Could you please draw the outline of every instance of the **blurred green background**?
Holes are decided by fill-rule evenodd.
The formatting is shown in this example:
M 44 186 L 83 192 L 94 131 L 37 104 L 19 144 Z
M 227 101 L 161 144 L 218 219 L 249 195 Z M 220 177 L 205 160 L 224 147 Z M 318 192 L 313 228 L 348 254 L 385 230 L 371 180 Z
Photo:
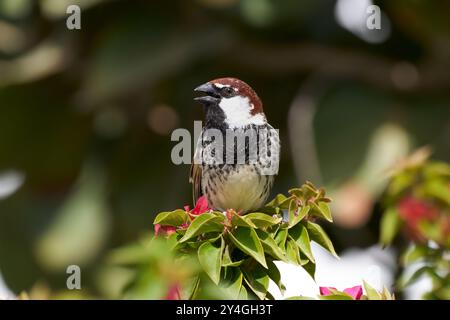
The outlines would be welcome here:
M 431 145 L 434 159 L 450 161 L 450 2 L 444 0 L 376 1 L 382 10 L 381 30 L 369 30 L 366 26 L 368 0 L 200 0 L 196 1 L 54 0 L 0 0 L 0 270 L 8 286 L 15 292 L 38 287 L 56 290 L 65 288 L 66 268 L 70 263 L 82 266 L 84 288 L 94 296 L 115 297 L 123 274 L 104 265 L 103 260 L 108 250 L 135 240 L 153 229 L 152 220 L 156 213 L 191 204 L 191 190 L 188 182 L 189 166 L 171 164 L 170 152 L 175 143 L 169 138 L 173 129 L 181 127 L 193 130 L 193 121 L 202 119 L 202 109 L 193 102 L 193 88 L 211 79 L 226 76 L 238 77 L 251 84 L 263 100 L 267 117 L 273 126 L 280 129 L 282 144 L 282 162 L 272 195 L 310 179 L 317 185 L 326 185 L 334 200 L 333 207 L 336 223 L 330 231 L 339 249 L 376 244 L 379 215 L 377 202 L 386 182 L 385 171 L 417 147 Z M 71 3 L 81 6 L 81 30 L 68 30 L 66 9 Z

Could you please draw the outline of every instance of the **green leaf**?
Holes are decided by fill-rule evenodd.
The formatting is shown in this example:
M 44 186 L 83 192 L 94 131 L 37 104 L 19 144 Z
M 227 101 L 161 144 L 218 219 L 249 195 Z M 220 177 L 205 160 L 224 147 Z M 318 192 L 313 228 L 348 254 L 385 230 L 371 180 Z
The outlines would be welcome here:
M 295 216 L 297 208 L 295 199 L 291 199 L 289 202 L 288 211 L 288 226 L 290 226 Z
M 243 217 L 242 217 L 236 213 L 232 215 L 232 225 L 235 226 L 239 226 L 253 228 L 257 228 L 255 224 L 250 220 L 246 219 Z
M 301 199 L 304 198 L 304 192 L 303 188 L 293 188 L 288 190 L 288 193 L 295 196 L 296 197 Z
M 285 251 L 287 237 L 288 235 L 288 230 L 283 228 L 279 229 L 274 239 L 278 247 L 283 251 Z
M 302 266 L 302 267 L 315 281 L 316 278 L 316 264 L 313 262 L 309 261 L 308 263 Z
M 315 299 L 310 297 L 304 296 L 294 296 L 290 297 L 283 300 L 315 300 Z
M 133 244 L 121 248 L 115 249 L 109 254 L 108 258 L 108 262 L 112 264 L 125 265 L 134 265 L 143 263 L 147 262 L 151 259 L 151 255 L 149 251 L 149 246 L 147 245 L 145 246 L 141 244 Z
M 367 282 L 363 281 L 363 285 L 365 290 L 366 296 L 367 296 L 369 300 L 381 300 L 381 296 L 374 288 L 370 286 Z
M 450 288 L 446 287 L 443 287 L 439 289 L 434 293 L 437 299 L 446 301 L 450 300 Z
M 226 245 L 223 251 L 222 262 L 222 266 L 225 267 L 236 267 L 241 265 L 244 261 L 245 260 L 241 260 L 234 262 L 232 261 L 231 256 L 229 252 L 229 247 L 230 246 Z
M 287 198 L 286 196 L 282 194 L 278 194 L 275 198 L 268 203 L 267 202 L 266 207 L 281 207 L 281 205 L 286 206 L 288 205 L 288 200 L 292 197 Z M 288 207 L 284 208 L 282 209 L 288 209 L 286 208 Z
M 178 209 L 178 210 L 166 212 L 162 212 L 157 215 L 155 219 L 153 224 L 157 224 L 173 226 L 179 226 L 189 221 L 189 216 L 184 210 Z
M 289 234 L 295 242 L 296 244 L 305 255 L 310 261 L 315 262 L 311 248 L 310 243 L 310 239 L 306 227 L 301 224 L 297 224 L 296 226 L 290 229 L 289 230 Z
M 279 223 L 282 221 L 282 217 L 274 217 L 264 213 L 249 213 L 243 217 L 245 220 L 250 221 L 258 228 L 265 228 L 270 227 Z
M 415 176 L 414 172 L 408 171 L 404 171 L 394 176 L 390 183 L 388 187 L 388 192 L 389 196 L 395 198 L 399 196 L 401 194 L 413 184 L 415 177 Z
M 331 241 L 321 226 L 315 223 L 308 221 L 307 220 L 306 226 L 310 239 L 323 247 L 331 253 L 337 258 L 338 258 L 338 256 Z
M 287 262 L 287 260 L 283 252 L 278 246 L 275 241 L 268 233 L 261 230 L 256 230 L 258 236 L 262 244 L 264 251 L 275 259 Z
M 243 268 L 244 275 L 244 279 L 247 284 L 257 297 L 262 300 L 266 297 L 267 291 L 269 284 L 269 277 L 266 270 L 259 265 L 255 264 L 255 266 L 250 259 Z
M 397 281 L 398 283 L 399 288 L 402 289 L 410 285 L 416 281 L 421 277 L 426 274 L 439 281 L 439 277 L 431 266 L 423 266 L 415 271 L 412 275 L 408 276 L 403 276 Z
M 286 254 L 289 261 L 290 262 L 296 265 L 302 265 L 302 261 L 301 261 L 299 253 L 299 249 L 294 240 L 293 240 L 289 237 L 286 244 Z
M 222 267 L 237 267 L 241 265 L 245 260 L 238 260 L 240 261 L 231 262 L 223 263 Z
M 221 289 L 225 291 L 226 294 L 231 296 L 232 299 L 238 299 L 241 292 L 243 277 L 243 275 L 239 268 L 225 268 L 225 274 L 224 279 L 222 279 L 219 285 Z
M 326 220 L 330 222 L 333 222 L 332 214 L 331 213 L 330 208 L 327 202 L 319 202 L 319 205 L 318 205 L 321 211 L 321 212 Z
M 427 164 L 424 169 L 424 174 L 427 178 L 431 179 L 432 178 L 438 178 L 445 177 L 449 178 L 450 176 L 450 165 L 444 162 L 433 162 Z
M 353 298 L 347 294 L 345 293 L 335 293 L 335 294 L 324 296 L 320 296 L 320 299 L 323 300 L 353 300 Z
M 257 261 L 263 266 L 267 269 L 267 266 L 262 245 L 259 239 L 257 234 L 254 229 L 245 227 L 239 227 L 233 232 L 228 234 L 231 240 L 240 250 L 254 258 Z
M 201 266 L 206 273 L 216 285 L 219 283 L 220 279 L 221 263 L 221 259 L 224 246 L 224 241 L 221 237 L 221 241 L 215 244 L 211 242 L 207 241 L 202 244 L 198 250 L 198 258 Z
M 170 248 L 173 249 L 177 246 L 178 242 L 178 239 L 181 237 L 180 234 L 176 233 L 171 233 L 167 238 L 167 242 Z
M 242 285 L 240 290 L 238 299 L 241 300 L 248 300 L 248 294 L 246 288 L 243 286 Z
M 179 242 L 181 243 L 186 241 L 200 234 L 210 232 L 222 232 L 224 228 L 223 224 L 225 217 L 221 216 L 217 216 L 213 214 L 209 213 L 205 213 L 200 215 L 191 223 L 186 232 Z
M 401 225 L 401 219 L 398 213 L 396 208 L 392 207 L 388 209 L 383 215 L 381 219 L 380 228 L 381 228 L 380 233 L 380 240 L 383 245 L 388 245 L 392 242 L 399 230 Z
M 430 240 L 435 240 L 433 241 L 439 242 L 442 232 L 442 226 L 439 224 L 434 223 L 426 220 L 423 220 L 418 222 L 418 226 L 420 233 Z
M 405 266 L 424 258 L 426 256 L 427 250 L 425 247 L 418 245 L 413 245 L 408 248 L 406 252 L 402 255 L 401 260 L 402 265 Z
M 333 222 L 331 212 L 327 203 L 325 202 L 321 202 L 318 204 L 317 204 L 313 202 L 312 204 L 312 208 L 311 213 L 315 215 L 323 218 L 330 222 Z
M 182 250 L 185 248 L 192 251 L 197 251 L 199 247 L 203 242 L 199 241 L 196 240 L 198 239 L 193 239 L 190 241 L 182 242 L 180 240 L 175 248 L 175 250 Z M 194 240 L 196 241 L 191 241 Z
M 434 180 L 429 180 L 426 182 L 424 187 L 426 192 L 428 196 L 434 197 L 445 203 L 448 206 L 450 206 L 450 189 L 448 185 L 448 180 L 432 179 Z
M 275 300 L 275 299 L 272 294 L 268 291 L 267 290 L 265 300 Z
M 294 195 L 298 198 L 303 199 L 308 199 L 316 197 L 319 194 L 320 190 L 316 190 L 318 189 L 310 182 L 308 181 L 305 183 L 299 188 L 289 189 L 289 193 Z
M 176 231 L 177 234 L 180 235 L 184 235 L 187 229 L 183 228 L 177 228 Z
M 381 298 L 383 300 L 394 300 L 394 298 L 387 288 L 384 286 L 382 291 Z
M 281 275 L 279 270 L 272 260 L 268 259 L 267 262 L 268 266 L 267 273 L 270 279 L 277 285 L 283 295 L 286 289 L 286 288 L 282 282 L 281 279 Z
M 304 219 L 309 212 L 310 210 L 310 206 L 308 205 L 306 206 L 300 207 L 294 212 L 289 211 L 289 227 L 292 227 L 298 224 L 298 222 L 299 222 Z
M 196 299 L 195 298 L 199 289 L 200 283 L 200 277 L 196 277 L 187 281 L 187 285 L 183 287 L 183 296 L 188 297 L 189 301 L 190 300 Z

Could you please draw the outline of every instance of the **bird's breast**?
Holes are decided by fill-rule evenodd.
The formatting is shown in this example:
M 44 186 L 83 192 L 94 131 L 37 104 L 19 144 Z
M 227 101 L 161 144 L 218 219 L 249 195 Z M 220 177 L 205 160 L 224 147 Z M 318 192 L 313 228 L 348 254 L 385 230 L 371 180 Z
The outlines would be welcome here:
M 209 204 L 212 208 L 223 211 L 230 209 L 234 209 L 243 213 L 262 207 L 268 196 L 273 182 L 273 176 L 261 175 L 260 171 L 257 165 L 249 164 L 244 165 L 204 166 L 203 171 L 202 184 L 203 192 L 206 196 Z

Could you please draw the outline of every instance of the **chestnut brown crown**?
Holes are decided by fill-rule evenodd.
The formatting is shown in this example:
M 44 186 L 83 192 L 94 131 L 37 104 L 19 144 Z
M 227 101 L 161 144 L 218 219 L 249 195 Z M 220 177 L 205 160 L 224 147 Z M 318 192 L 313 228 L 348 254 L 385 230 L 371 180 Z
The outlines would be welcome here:
M 217 86 L 223 86 L 223 88 L 230 88 L 234 90 L 236 95 L 240 95 L 246 97 L 248 97 L 250 101 L 253 105 L 252 114 L 257 114 L 263 112 L 263 108 L 262 101 L 252 87 L 245 82 L 239 79 L 231 77 L 226 77 L 222 78 L 217 78 L 209 82 Z
M 205 93 L 207 95 L 195 98 L 195 100 L 207 106 L 210 105 L 216 105 L 220 102 L 222 98 L 232 98 L 238 96 L 248 98 L 248 100 L 251 105 L 251 115 L 263 114 L 263 108 L 261 100 L 253 89 L 246 83 L 240 79 L 228 77 L 212 80 L 195 88 L 196 93 L 197 92 Z

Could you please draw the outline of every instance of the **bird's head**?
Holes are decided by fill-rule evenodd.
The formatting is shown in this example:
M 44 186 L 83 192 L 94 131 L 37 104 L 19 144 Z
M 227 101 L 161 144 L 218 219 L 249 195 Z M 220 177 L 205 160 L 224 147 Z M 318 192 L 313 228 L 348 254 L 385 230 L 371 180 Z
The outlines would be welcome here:
M 262 125 L 266 124 L 266 118 L 263 112 L 262 103 L 255 91 L 246 83 L 238 79 L 229 77 L 212 80 L 197 87 L 194 91 L 206 94 L 194 99 L 204 105 L 206 109 L 206 115 L 207 121 L 219 122 L 224 124 L 231 128 L 241 128 L 250 125 Z

